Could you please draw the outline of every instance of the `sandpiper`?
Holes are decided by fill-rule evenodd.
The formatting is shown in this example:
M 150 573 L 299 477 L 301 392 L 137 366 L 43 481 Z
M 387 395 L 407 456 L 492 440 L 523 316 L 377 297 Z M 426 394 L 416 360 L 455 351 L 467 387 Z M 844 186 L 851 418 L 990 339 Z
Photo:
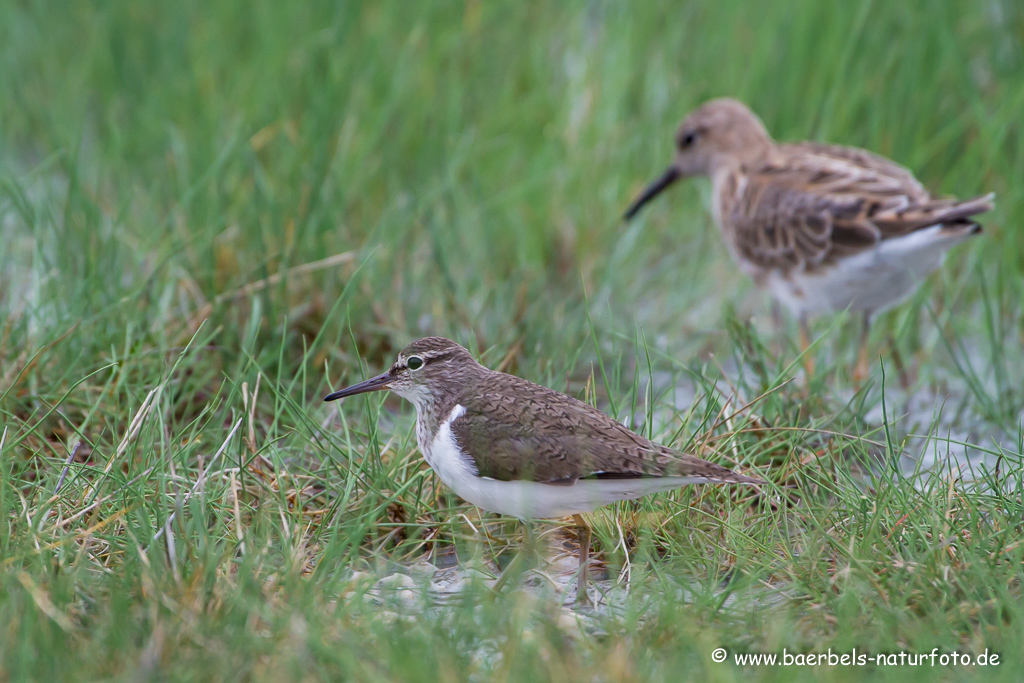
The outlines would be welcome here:
M 872 317 L 908 297 L 923 278 L 939 267 L 947 250 L 982 230 L 970 217 L 993 209 L 993 194 L 965 200 L 933 198 L 905 167 L 862 149 L 808 142 L 781 144 L 774 142 L 759 118 L 741 102 L 731 99 L 715 99 L 694 110 L 680 125 L 675 140 L 675 160 L 659 179 L 650 184 L 630 206 L 624 217 L 630 220 L 646 203 L 681 178 L 699 175 L 711 176 L 713 216 L 734 259 L 759 287 L 767 290 L 799 319 L 805 346 L 809 314 L 849 309 L 864 315 L 861 357 L 866 369 L 866 334 Z
M 407 345 L 387 372 L 326 396 L 325 402 L 372 391 L 391 390 L 414 404 L 417 413 L 416 438 L 422 455 L 441 480 L 460 497 L 485 510 L 526 520 L 572 516 L 580 532 L 580 566 L 577 596 L 584 600 L 591 532 L 581 514 L 616 501 L 634 499 L 686 485 L 705 482 L 759 484 L 763 481 L 660 445 L 638 435 L 591 406 L 569 396 L 509 374 L 490 370 L 477 362 L 465 347 L 443 337 L 427 337 Z

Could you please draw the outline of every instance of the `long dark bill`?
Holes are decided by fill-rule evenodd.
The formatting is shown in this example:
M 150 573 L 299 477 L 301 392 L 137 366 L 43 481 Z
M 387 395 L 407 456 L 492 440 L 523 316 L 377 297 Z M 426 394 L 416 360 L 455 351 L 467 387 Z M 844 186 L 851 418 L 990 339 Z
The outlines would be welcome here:
M 332 401 L 359 394 L 386 389 L 388 384 L 392 379 L 388 372 L 382 374 L 330 394 L 324 398 L 324 402 Z
M 631 220 L 639 211 L 644 205 L 680 178 L 680 172 L 673 166 L 667 169 L 659 178 L 647 186 L 640 196 L 630 205 L 624 215 L 624 220 Z

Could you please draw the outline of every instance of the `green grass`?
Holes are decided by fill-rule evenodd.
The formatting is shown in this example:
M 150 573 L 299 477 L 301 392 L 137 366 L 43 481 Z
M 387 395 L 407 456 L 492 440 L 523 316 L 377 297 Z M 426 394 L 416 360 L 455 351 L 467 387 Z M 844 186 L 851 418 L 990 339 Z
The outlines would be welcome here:
M 0 4 L 0 586 L 0 680 L 126 679 L 191 680 L 717 680 L 1018 678 L 1024 634 L 1023 301 L 1024 220 L 1024 13 L 1015 2 L 683 3 L 280 3 L 276 2 L 64 3 L 27 0 Z M 380 396 L 324 406 L 324 393 L 383 367 L 406 342 L 429 333 L 456 337 L 489 364 L 590 400 L 656 439 L 762 473 L 776 484 L 762 496 L 720 487 L 696 488 L 604 510 L 594 516 L 598 546 L 614 577 L 627 567 L 630 581 L 614 587 L 614 609 L 581 613 L 579 625 L 556 593 L 490 595 L 473 583 L 459 600 L 366 594 L 377 578 L 450 552 L 477 566 L 522 540 L 515 526 L 465 505 L 437 482 L 416 452 L 411 407 Z M 850 379 L 858 330 L 842 316 L 817 321 L 814 378 L 800 380 L 795 326 L 773 327 L 767 301 L 736 273 L 710 220 L 699 181 L 676 188 L 628 227 L 618 218 L 635 192 L 667 163 L 675 123 L 695 104 L 721 94 L 748 101 L 779 139 L 811 138 L 866 147 L 898 159 L 940 194 L 998 193 L 983 236 L 961 247 L 912 300 L 881 319 L 871 335 L 876 362 L 870 385 L 858 391 Z M 716 646 L 732 651 L 998 651 L 997 668 L 739 668 L 710 661 Z

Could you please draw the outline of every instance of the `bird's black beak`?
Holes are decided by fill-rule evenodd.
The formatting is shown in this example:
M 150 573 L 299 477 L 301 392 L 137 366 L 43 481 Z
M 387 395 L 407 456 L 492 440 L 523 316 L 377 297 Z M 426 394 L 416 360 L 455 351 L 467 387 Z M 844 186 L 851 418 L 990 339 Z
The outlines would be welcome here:
M 392 379 L 391 375 L 386 372 L 382 374 L 330 394 L 324 398 L 324 401 L 332 401 L 359 394 L 364 393 L 382 390 L 387 388 Z
M 624 215 L 624 220 L 631 220 L 640 210 L 644 205 L 668 187 L 678 180 L 681 176 L 680 171 L 674 166 L 670 166 L 659 178 L 647 186 L 640 196 L 634 200 L 627 210 Z

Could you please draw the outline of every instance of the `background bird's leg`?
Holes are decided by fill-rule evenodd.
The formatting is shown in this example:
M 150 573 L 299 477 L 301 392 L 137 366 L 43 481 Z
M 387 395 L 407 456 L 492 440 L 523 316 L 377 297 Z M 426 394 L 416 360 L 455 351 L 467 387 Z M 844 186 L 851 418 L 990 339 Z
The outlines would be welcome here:
M 910 387 L 911 381 L 910 375 L 897 345 L 895 337 L 890 333 L 888 339 L 889 344 L 892 354 L 892 359 L 897 371 L 900 384 L 902 390 L 908 391 Z
M 856 384 L 862 384 L 868 376 L 868 369 L 869 365 L 868 356 L 868 346 L 869 334 L 872 317 L 871 312 L 865 311 L 863 315 L 857 362 L 854 371 L 853 379 Z
M 806 354 L 804 357 L 804 367 L 808 380 L 814 372 L 814 360 L 809 350 L 811 340 L 807 315 L 802 313 L 799 318 L 800 349 L 802 353 Z
M 772 298 L 771 303 L 771 313 L 773 329 L 773 337 L 777 353 L 782 354 L 787 345 L 785 320 L 781 305 L 776 299 Z
M 577 603 L 589 602 L 589 594 L 587 589 L 588 583 L 587 584 L 590 546 L 592 539 L 592 531 L 590 527 L 581 515 L 575 513 L 572 517 L 577 527 L 579 542 L 579 572 L 578 585 L 576 599 Z

